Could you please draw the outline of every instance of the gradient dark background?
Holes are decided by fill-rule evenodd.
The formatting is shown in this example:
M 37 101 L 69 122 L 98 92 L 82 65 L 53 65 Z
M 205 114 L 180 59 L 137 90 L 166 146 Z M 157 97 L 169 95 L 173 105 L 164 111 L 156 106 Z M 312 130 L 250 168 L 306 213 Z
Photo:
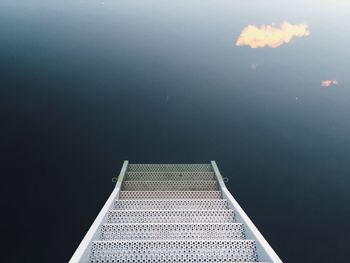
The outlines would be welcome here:
M 198 163 L 216 160 L 223 175 L 229 178 L 228 188 L 284 262 L 346 262 L 348 258 L 350 210 L 350 103 L 349 4 L 341 1 L 276 2 L 272 1 L 39 1 L 30 0 L 19 2 L 5 0 L 0 2 L 0 54 L 1 174 L 3 191 L 1 225 L 2 240 L 6 242 L 2 262 L 67 262 L 72 255 L 114 187 L 111 179 L 119 173 L 123 160 L 128 159 L 131 163 L 177 162 Z M 279 23 L 285 20 L 294 23 L 308 22 L 311 35 L 274 49 L 252 49 L 234 45 L 241 30 L 249 24 Z M 320 86 L 321 79 L 336 78 L 340 84 L 326 89 Z M 254 71 L 250 64 L 258 64 Z

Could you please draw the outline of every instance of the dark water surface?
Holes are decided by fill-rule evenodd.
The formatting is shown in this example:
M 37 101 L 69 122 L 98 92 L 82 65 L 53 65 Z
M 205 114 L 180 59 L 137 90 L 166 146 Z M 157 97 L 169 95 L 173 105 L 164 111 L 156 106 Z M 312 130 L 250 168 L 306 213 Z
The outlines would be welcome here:
M 284 262 L 348 262 L 350 202 L 350 1 L 344 1 L 132 1 L 109 0 L 99 1 L 17 1 L 1 0 L 0 6 L 0 93 L 2 158 L 1 175 L 6 197 L 1 199 L 3 209 L 2 240 L 7 243 L 2 262 L 67 262 L 113 189 L 112 177 L 118 174 L 124 158 L 134 162 L 206 162 L 216 160 L 223 175 L 230 178 L 227 186 Z M 243 44 L 236 44 L 241 33 L 250 24 L 259 32 L 253 38 L 243 39 Z M 251 48 L 253 40 L 263 47 Z M 285 21 L 287 26 L 279 26 Z

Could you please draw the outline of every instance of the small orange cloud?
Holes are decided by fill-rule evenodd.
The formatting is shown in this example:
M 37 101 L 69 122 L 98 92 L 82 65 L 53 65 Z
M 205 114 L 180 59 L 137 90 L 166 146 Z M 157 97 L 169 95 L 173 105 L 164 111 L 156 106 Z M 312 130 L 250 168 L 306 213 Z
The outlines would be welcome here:
M 236 42 L 236 46 L 243 46 L 247 45 L 253 48 L 260 48 L 265 47 L 276 48 L 282 45 L 291 41 L 295 37 L 305 37 L 310 35 L 307 24 L 299 24 L 293 25 L 285 21 L 278 27 L 274 25 L 263 25 L 259 27 L 253 25 L 249 25 L 243 29 L 241 33 Z
M 338 85 L 338 81 L 336 80 L 322 80 L 321 82 L 321 86 L 324 87 L 330 87 L 332 85 Z

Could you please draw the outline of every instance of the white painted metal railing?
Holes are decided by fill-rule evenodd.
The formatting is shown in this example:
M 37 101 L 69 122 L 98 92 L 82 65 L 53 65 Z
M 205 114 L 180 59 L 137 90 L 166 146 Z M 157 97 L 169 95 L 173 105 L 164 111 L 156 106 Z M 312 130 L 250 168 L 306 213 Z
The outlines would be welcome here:
M 282 263 L 281 259 L 278 256 L 256 227 L 232 195 L 227 189 L 222 176 L 215 161 L 211 161 L 212 166 L 220 186 L 222 192 L 223 198 L 228 200 L 230 206 L 235 212 L 236 218 L 236 222 L 243 223 L 245 226 L 245 230 L 246 238 L 256 240 L 257 251 L 259 256 L 259 259 L 266 262 L 277 263 Z
M 107 215 L 108 211 L 112 208 L 116 199 L 118 199 L 119 193 L 121 189 L 122 183 L 127 170 L 128 161 L 124 161 L 124 162 L 115 187 L 113 191 L 100 212 L 83 239 L 75 252 L 69 262 L 72 263 L 82 262 L 80 263 L 90 262 L 90 258 L 91 252 L 92 241 L 99 239 L 100 231 L 102 227 L 103 223 L 107 222 Z

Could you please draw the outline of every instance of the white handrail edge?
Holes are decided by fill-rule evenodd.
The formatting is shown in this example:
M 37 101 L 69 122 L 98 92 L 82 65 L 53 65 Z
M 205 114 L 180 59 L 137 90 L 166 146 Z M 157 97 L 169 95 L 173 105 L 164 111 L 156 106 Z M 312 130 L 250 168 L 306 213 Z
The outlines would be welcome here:
M 99 234 L 99 229 L 106 219 L 107 213 L 113 205 L 114 201 L 118 198 L 121 188 L 122 182 L 126 173 L 128 165 L 128 160 L 124 161 L 124 162 L 117 181 L 116 186 L 101 210 L 91 226 L 83 239 L 68 263 L 76 263 L 89 262 L 90 258 L 91 243 Z
M 215 161 L 211 161 L 211 165 L 219 183 L 219 185 L 223 195 L 233 207 L 237 216 L 241 219 L 242 223 L 244 223 L 246 231 L 248 230 L 257 243 L 258 255 L 260 260 L 267 261 L 271 263 L 282 263 L 282 260 L 278 256 L 256 227 L 232 195 L 227 189 L 220 172 L 217 165 Z

